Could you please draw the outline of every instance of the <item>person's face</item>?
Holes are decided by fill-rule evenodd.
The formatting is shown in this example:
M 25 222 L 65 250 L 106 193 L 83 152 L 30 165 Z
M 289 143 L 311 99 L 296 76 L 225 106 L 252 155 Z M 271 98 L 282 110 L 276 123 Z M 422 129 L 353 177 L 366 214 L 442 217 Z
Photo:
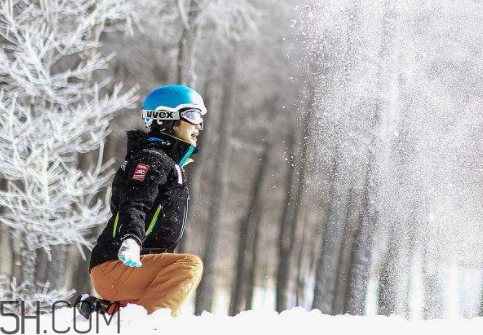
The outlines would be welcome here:
M 198 145 L 197 144 L 197 138 L 200 132 L 202 127 L 200 123 L 200 125 L 194 125 L 183 120 L 181 120 L 179 126 L 174 126 L 173 129 L 176 136 L 181 139 L 189 143 L 194 146 Z

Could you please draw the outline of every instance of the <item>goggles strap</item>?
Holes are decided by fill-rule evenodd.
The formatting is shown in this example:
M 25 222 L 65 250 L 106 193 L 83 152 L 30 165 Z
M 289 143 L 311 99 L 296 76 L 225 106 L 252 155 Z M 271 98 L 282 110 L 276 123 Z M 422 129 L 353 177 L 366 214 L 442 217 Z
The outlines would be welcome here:
M 156 120 L 171 121 L 180 119 L 179 111 L 153 110 L 143 110 L 145 109 L 141 110 L 141 115 L 143 119 L 150 118 L 148 119 Z

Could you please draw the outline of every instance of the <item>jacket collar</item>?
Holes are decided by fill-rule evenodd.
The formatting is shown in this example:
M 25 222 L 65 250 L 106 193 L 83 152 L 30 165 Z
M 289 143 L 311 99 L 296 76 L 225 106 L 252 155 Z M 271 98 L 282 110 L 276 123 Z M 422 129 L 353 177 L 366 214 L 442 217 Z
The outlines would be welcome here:
M 128 152 L 146 147 L 156 147 L 161 149 L 180 166 L 184 166 L 192 161 L 190 157 L 198 152 L 199 149 L 189 143 L 182 140 L 169 134 L 160 132 L 154 133 L 147 133 L 137 130 L 128 131 Z

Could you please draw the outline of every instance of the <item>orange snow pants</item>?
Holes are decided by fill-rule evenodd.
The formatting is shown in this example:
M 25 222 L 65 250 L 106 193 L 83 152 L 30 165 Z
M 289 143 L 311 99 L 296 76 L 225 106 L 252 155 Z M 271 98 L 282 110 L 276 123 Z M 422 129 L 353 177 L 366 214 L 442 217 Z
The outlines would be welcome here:
M 105 262 L 91 269 L 91 281 L 95 290 L 104 300 L 119 301 L 121 308 L 131 302 L 145 307 L 149 315 L 159 308 L 170 308 L 172 316 L 178 315 L 178 310 L 186 299 L 197 287 L 202 277 L 203 265 L 199 257 L 188 254 L 161 253 L 155 254 L 141 255 L 142 266 L 138 268 L 128 266 L 117 260 Z M 110 312 L 116 312 L 112 308 Z

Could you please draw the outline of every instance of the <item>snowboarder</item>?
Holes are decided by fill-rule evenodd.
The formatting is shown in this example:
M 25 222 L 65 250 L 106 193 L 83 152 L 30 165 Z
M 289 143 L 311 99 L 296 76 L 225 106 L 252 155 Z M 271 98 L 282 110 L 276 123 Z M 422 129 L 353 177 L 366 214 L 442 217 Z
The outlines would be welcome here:
M 189 294 L 197 288 L 202 276 L 202 263 L 199 257 L 189 254 L 179 254 L 174 252 L 183 235 L 187 217 L 189 194 L 185 176 L 184 167 L 193 160 L 189 157 L 197 152 L 197 138 L 203 128 L 203 117 L 206 111 L 202 98 L 195 90 L 183 85 L 168 85 L 156 89 L 146 96 L 141 113 L 146 126 L 151 129 L 148 133 L 137 130 L 129 131 L 126 158 L 116 173 L 112 185 L 111 208 L 112 215 L 92 251 L 89 268 L 92 285 L 103 300 L 93 301 L 79 296 L 78 303 L 82 300 L 89 301 L 89 308 L 78 308 L 84 316 L 101 306 L 107 306 L 102 301 L 118 301 L 121 307 L 129 303 L 134 303 L 145 307 L 149 314 L 160 308 L 169 308 L 173 316 L 177 315 L 179 309 Z M 112 308 L 109 313 L 116 311 Z

